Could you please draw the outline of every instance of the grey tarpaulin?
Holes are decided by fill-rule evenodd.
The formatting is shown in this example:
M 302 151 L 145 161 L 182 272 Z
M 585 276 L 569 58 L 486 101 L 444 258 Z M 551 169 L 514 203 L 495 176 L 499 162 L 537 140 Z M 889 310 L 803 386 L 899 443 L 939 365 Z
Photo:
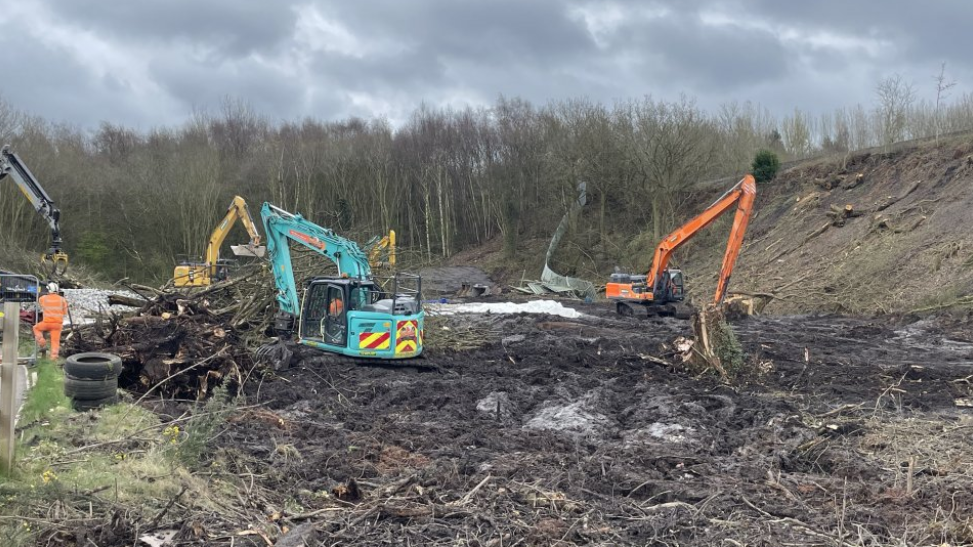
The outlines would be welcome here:
M 596 294 L 594 285 L 586 280 L 561 275 L 553 271 L 549 265 L 553 255 L 569 225 L 571 218 L 579 213 L 581 209 L 586 203 L 586 184 L 582 182 L 578 185 L 579 197 L 565 214 L 560 222 L 547 250 L 544 269 L 540 281 L 553 292 L 560 293 L 570 291 L 583 298 L 595 298 Z

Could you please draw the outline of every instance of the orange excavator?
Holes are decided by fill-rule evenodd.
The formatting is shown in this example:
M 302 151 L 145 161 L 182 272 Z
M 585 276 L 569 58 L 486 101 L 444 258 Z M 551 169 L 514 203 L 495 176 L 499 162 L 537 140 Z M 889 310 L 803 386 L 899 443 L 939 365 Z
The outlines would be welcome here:
M 623 316 L 634 316 L 637 304 L 645 307 L 648 315 L 666 315 L 687 319 L 692 314 L 692 309 L 682 303 L 685 297 L 682 271 L 667 267 L 673 252 L 735 205 L 736 211 L 720 273 L 714 301 L 717 305 L 723 302 L 734 266 L 737 259 L 751 214 L 756 193 L 756 184 L 753 176 L 747 175 L 719 199 L 698 215 L 665 237 L 656 248 L 652 265 L 647 275 L 614 273 L 606 287 L 606 297 L 616 302 L 616 311 Z

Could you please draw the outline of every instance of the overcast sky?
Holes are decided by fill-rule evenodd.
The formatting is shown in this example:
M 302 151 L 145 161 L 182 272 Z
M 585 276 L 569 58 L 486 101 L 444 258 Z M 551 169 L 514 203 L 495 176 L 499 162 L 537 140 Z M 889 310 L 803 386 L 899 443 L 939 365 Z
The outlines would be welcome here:
M 973 2 L 966 0 L 699 0 L 695 1 L 407 0 L 0 0 L 0 95 L 14 106 L 54 121 L 95 128 L 103 120 L 142 129 L 182 123 L 196 109 L 214 109 L 226 95 L 244 99 L 272 120 L 385 116 L 395 123 L 405 119 L 422 100 L 431 105 L 489 105 L 500 95 L 518 96 L 542 105 L 549 100 L 583 96 L 602 102 L 645 95 L 672 100 L 684 92 L 709 109 L 729 100 L 753 100 L 782 115 L 796 107 L 816 113 L 855 103 L 872 104 L 877 80 L 899 72 L 926 98 L 935 96 L 934 76 L 944 61 L 956 95 L 973 89 Z

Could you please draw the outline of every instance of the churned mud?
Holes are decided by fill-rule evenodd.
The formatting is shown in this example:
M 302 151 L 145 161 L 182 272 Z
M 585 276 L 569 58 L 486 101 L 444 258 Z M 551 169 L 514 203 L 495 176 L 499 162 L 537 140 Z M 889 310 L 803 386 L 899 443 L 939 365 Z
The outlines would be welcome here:
M 280 527 L 282 540 L 327 545 L 933 545 L 973 543 L 969 508 L 973 506 L 970 409 L 963 406 L 973 379 L 973 336 L 963 324 L 928 321 L 900 325 L 891 321 L 825 317 L 749 318 L 734 324 L 755 372 L 738 386 L 721 385 L 713 376 L 693 376 L 682 368 L 670 342 L 689 333 L 687 323 L 669 319 L 621 321 L 607 306 L 577 306 L 581 318 L 540 315 L 457 314 L 430 319 L 426 327 L 427 351 L 422 359 L 393 364 L 360 363 L 303 349 L 299 366 L 244 385 L 248 405 L 261 405 L 236 416 L 214 447 L 233 472 L 252 474 L 253 485 L 244 495 Z M 264 544 L 260 537 L 241 537 L 235 544 Z

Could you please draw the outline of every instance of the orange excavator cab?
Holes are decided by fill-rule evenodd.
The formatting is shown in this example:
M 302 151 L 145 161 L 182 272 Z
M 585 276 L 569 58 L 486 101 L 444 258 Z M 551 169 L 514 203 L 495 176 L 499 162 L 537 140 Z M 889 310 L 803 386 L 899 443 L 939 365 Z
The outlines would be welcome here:
M 736 212 L 719 276 L 714 302 L 718 305 L 723 301 L 751 214 L 756 193 L 756 184 L 753 176 L 748 175 L 700 214 L 684 224 L 665 237 L 656 248 L 651 268 L 645 276 L 615 272 L 606 286 L 606 297 L 616 302 L 616 309 L 620 315 L 634 316 L 636 304 L 643 306 L 649 315 L 673 315 L 680 318 L 688 318 L 692 311 L 682 303 L 685 297 L 682 271 L 668 267 L 673 252 L 736 205 Z

